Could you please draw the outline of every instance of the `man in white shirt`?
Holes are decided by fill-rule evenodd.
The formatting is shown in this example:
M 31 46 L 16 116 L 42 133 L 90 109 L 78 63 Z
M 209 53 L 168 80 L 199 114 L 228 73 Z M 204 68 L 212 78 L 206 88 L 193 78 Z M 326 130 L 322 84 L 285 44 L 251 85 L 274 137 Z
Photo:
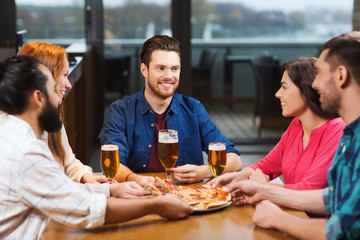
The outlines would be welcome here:
M 26 56 L 16 56 L 8 59 L 0 64 L 0 111 L 4 112 L 0 117 L 0 239 L 35 239 L 40 237 L 49 220 L 54 220 L 61 223 L 82 228 L 96 227 L 106 223 L 115 223 L 129 220 L 153 213 L 168 218 L 183 218 L 192 212 L 192 208 L 182 200 L 174 196 L 166 196 L 149 199 L 120 199 L 112 197 L 108 197 L 104 194 L 95 193 L 89 184 L 79 184 L 72 181 L 63 173 L 60 166 L 53 157 L 46 143 L 40 139 L 45 131 L 50 132 L 59 130 L 61 126 L 58 107 L 60 100 L 56 92 L 56 85 L 50 71 L 36 59 Z

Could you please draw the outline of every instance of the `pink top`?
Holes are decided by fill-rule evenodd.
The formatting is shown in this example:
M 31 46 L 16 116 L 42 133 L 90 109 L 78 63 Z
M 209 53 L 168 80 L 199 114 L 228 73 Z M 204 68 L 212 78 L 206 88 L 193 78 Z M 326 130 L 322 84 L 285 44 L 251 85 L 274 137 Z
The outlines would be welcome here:
M 327 172 L 332 164 L 333 158 L 338 145 L 343 133 L 343 129 L 346 125 L 341 118 L 336 118 L 327 122 L 320 127 L 312 131 L 307 147 L 303 151 L 303 144 L 302 140 L 303 132 L 301 122 L 295 117 L 290 124 L 288 128 L 282 136 L 281 139 L 268 155 L 262 160 L 256 164 L 248 166 L 255 170 L 259 168 L 264 174 L 269 175 L 271 180 L 283 174 L 285 184 L 285 188 L 301 190 L 314 189 L 320 189 L 327 186 Z

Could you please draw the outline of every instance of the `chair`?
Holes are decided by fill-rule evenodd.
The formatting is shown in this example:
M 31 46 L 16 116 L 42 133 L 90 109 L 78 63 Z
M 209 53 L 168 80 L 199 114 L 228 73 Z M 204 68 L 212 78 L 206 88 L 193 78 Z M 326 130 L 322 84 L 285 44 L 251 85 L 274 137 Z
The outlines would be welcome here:
M 278 59 L 271 56 L 260 56 L 251 59 L 250 61 L 255 80 L 256 92 L 254 112 L 253 122 L 254 124 L 258 122 L 258 138 L 262 137 L 261 136 L 261 130 L 264 128 L 270 128 L 285 129 L 288 125 L 290 121 L 289 119 L 282 116 L 282 112 L 279 100 L 275 96 L 276 91 L 279 89 L 280 85 L 281 76 L 282 76 L 280 67 Z
M 112 93 L 120 94 L 120 96 L 115 97 L 115 99 L 123 96 L 129 93 L 129 78 L 130 66 L 131 56 L 105 56 L 105 68 L 106 84 L 105 91 Z
M 194 97 L 199 99 L 200 100 L 206 100 L 210 98 L 211 98 L 212 85 L 211 82 L 211 70 L 214 64 L 217 54 L 216 50 L 210 49 L 204 49 L 201 54 L 200 58 L 199 63 L 197 66 L 192 68 L 192 88 L 193 92 L 192 92 Z

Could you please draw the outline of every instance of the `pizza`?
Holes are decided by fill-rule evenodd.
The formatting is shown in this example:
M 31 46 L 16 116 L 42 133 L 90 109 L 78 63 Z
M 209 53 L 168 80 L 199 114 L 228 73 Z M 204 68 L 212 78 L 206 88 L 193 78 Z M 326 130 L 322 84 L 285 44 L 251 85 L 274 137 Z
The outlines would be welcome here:
M 162 192 L 166 192 L 177 195 L 182 198 L 189 203 L 189 205 L 193 206 L 199 209 L 207 209 L 219 206 L 226 205 L 231 199 L 230 193 L 226 192 L 223 188 L 216 188 L 208 186 L 203 186 L 199 188 L 196 187 L 183 185 L 184 186 L 176 186 L 170 181 L 166 179 L 161 179 L 156 176 L 156 180 L 155 184 L 160 187 Z
M 164 193 L 162 192 L 155 186 L 151 183 L 149 183 L 145 185 L 144 189 L 150 192 L 152 194 L 150 195 L 157 196 L 164 195 Z

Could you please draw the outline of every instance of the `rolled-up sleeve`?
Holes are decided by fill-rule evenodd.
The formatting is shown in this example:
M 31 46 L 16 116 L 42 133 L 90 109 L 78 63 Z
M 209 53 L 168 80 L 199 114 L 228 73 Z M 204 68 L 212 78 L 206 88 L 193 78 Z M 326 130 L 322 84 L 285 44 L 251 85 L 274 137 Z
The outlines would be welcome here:
M 60 166 L 56 161 L 52 159 L 50 151 L 44 155 L 44 151 L 34 149 L 25 155 L 23 163 L 19 168 L 16 181 L 18 182 L 16 191 L 24 203 L 56 221 L 67 225 L 84 228 L 90 228 L 100 226 L 104 223 L 107 201 L 106 195 L 101 193 L 93 193 L 85 189 L 80 187 L 62 172 Z
M 325 231 L 327 239 L 360 239 L 360 200 L 359 196 L 360 192 L 360 183 L 358 182 L 353 189 L 349 189 L 349 192 L 345 195 L 349 196 L 332 212 L 330 217 L 325 226 Z M 327 214 L 329 209 L 326 207 Z M 325 197 L 324 202 L 325 204 Z

